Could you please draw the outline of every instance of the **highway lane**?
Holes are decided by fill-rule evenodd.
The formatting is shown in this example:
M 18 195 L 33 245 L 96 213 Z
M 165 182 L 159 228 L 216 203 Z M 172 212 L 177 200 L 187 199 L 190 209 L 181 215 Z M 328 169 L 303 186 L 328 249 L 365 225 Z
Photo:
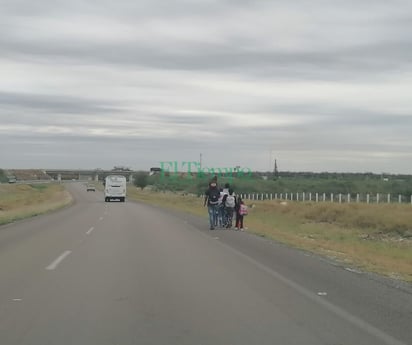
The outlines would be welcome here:
M 77 201 L 73 206 L 55 213 L 0 228 L 0 344 L 115 344 L 317 344 L 411 344 L 412 298 L 407 286 L 400 288 L 389 281 L 351 272 L 316 257 L 241 232 L 227 231 L 207 231 L 207 220 L 136 203 L 104 203 L 102 193 L 87 192 L 82 184 L 73 184 L 68 187 Z

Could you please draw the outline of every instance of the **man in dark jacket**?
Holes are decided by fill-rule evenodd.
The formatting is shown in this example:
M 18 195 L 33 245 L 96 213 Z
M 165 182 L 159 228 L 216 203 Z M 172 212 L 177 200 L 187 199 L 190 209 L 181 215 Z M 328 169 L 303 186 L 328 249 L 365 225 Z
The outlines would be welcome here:
M 209 217 L 210 226 L 210 230 L 214 230 L 217 225 L 218 206 L 220 194 L 220 191 L 217 185 L 216 181 L 212 180 L 209 184 L 209 188 L 207 189 L 205 193 L 204 206 L 206 206 L 207 204 Z

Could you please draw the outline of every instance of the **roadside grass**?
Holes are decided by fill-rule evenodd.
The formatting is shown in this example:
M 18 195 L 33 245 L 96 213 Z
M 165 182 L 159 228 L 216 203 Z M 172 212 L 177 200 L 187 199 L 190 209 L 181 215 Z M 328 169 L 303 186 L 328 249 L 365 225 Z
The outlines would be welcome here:
M 31 185 L 25 184 L 20 184 L 16 185 L 0 185 L 0 225 L 27 218 L 52 211 L 64 207 L 72 202 L 72 197 L 65 189 L 63 185 L 57 184 L 35 184 Z
M 250 213 L 245 219 L 245 225 L 251 233 L 287 244 L 294 247 L 310 251 L 330 258 L 350 267 L 387 276 L 394 278 L 412 282 L 412 205 L 386 205 L 349 204 L 287 202 L 273 201 L 245 201 L 250 207 Z M 205 217 L 205 227 L 207 227 L 207 212 L 203 205 L 203 199 L 181 193 L 140 191 L 135 188 L 128 188 L 128 198 L 156 205 L 187 212 Z
M 325 255 L 348 265 L 353 265 L 360 269 L 412 282 L 412 207 L 408 205 L 373 205 L 361 204 L 353 205 L 297 203 L 297 202 L 284 203 L 277 201 L 254 202 L 255 206 L 247 220 L 251 232 L 286 243 L 293 246 Z
M 135 187 L 129 187 L 127 191 L 127 197 L 130 199 L 140 201 L 157 206 L 173 209 L 181 211 L 185 211 L 199 216 L 207 216 L 207 212 L 203 206 L 203 199 L 193 196 L 185 195 L 180 192 L 155 192 L 143 190 L 143 191 Z

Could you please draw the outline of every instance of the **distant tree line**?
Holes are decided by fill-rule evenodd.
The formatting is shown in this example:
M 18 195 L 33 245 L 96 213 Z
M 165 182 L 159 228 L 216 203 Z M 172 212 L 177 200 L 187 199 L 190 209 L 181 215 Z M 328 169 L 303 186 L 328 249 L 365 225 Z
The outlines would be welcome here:
M 8 182 L 8 177 L 6 175 L 4 170 L 2 169 L 0 169 L 0 183 L 4 183 Z
M 295 193 L 299 192 L 316 193 L 335 193 L 350 194 L 354 195 L 358 194 L 374 194 L 378 193 L 402 195 L 407 197 L 412 195 L 412 175 L 386 175 L 367 173 L 319 173 L 297 172 L 279 172 L 278 176 L 274 178 L 263 173 L 255 173 L 250 177 L 237 178 L 233 177 L 218 177 L 218 183 L 222 185 L 227 182 L 231 184 L 234 190 L 240 193 Z M 135 175 L 135 185 L 143 189 L 146 185 L 151 185 L 153 189 L 160 191 L 171 191 L 201 194 L 206 190 L 209 181 L 211 177 L 201 178 L 196 178 L 192 176 L 167 176 L 160 174 L 156 174 L 150 177 L 145 171 Z

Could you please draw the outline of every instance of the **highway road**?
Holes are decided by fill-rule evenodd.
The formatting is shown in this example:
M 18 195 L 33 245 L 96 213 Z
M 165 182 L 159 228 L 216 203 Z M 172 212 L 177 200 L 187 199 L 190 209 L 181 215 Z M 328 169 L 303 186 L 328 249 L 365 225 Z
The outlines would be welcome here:
M 289 345 L 378 345 L 382 344 L 401 345 L 412 344 L 412 290 L 410 285 L 355 271 L 343 265 L 243 232 L 225 230 L 209 231 L 207 219 L 133 202 L 105 203 L 101 192 L 88 192 L 82 183 L 74 183 L 67 186 L 77 202 L 72 206 L 54 213 L 0 227 L 0 345 L 133 345 L 137 344 L 198 345 Z

